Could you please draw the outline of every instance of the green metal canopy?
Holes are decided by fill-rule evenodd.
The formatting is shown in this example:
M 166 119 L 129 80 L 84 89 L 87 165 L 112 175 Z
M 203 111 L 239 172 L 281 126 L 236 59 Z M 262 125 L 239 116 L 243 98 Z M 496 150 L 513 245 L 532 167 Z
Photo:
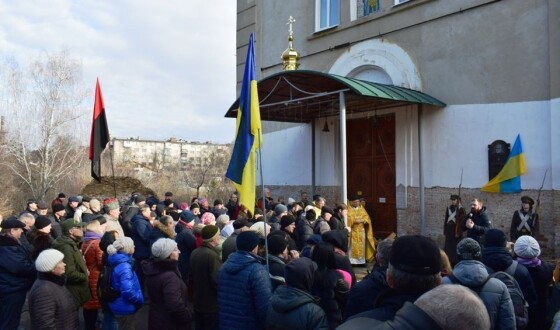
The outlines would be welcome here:
M 258 88 L 262 120 L 271 121 L 306 123 L 316 118 L 339 115 L 339 93 L 344 90 L 346 113 L 350 114 L 397 107 L 413 104 L 423 104 L 443 108 L 446 104 L 435 98 L 422 92 L 402 87 L 377 83 L 320 72 L 307 70 L 296 70 L 279 72 L 263 79 L 258 82 Z M 236 118 L 239 104 L 237 99 L 226 113 L 225 117 Z

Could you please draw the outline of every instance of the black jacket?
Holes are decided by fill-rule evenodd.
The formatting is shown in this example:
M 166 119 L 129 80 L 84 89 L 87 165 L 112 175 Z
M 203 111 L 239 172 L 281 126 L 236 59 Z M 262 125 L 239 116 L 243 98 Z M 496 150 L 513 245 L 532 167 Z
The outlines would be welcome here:
M 300 330 L 329 329 L 325 313 L 318 304 L 318 299 L 314 297 L 309 293 L 296 288 L 285 286 L 280 286 L 274 293 L 271 299 L 271 304 L 267 314 L 266 324 L 266 328 L 270 330 L 282 330 L 286 329 L 295 330 Z
M 379 267 L 375 267 L 371 273 L 367 275 L 364 279 L 353 286 L 349 294 L 343 318 L 345 320 L 357 314 L 373 309 L 375 301 L 381 293 L 389 288 L 386 279 L 386 274 L 387 266 L 381 266 Z
M 360 313 L 349 319 L 351 319 L 364 317 L 378 320 L 379 321 L 386 321 L 394 319 L 397 312 L 403 307 L 406 302 L 410 302 L 412 303 L 425 292 L 412 292 L 393 289 L 389 289 L 383 291 L 377 298 L 375 302 L 374 309 Z
M 174 240 L 177 242 L 177 246 L 180 252 L 178 263 L 178 267 L 182 278 L 186 285 L 188 280 L 190 264 L 190 258 L 192 253 L 196 248 L 196 238 L 190 229 L 189 229 L 179 224 L 176 225 L 184 227 L 177 235 Z
M 168 259 L 160 260 L 151 258 L 142 262 L 142 268 L 146 277 L 146 288 L 151 301 L 149 312 L 149 329 L 188 329 L 192 319 L 188 308 L 187 293 L 187 287 L 181 279 L 177 267 L 177 261 Z
M 487 212 L 486 207 L 484 207 L 477 213 L 470 212 L 462 221 L 461 225 L 463 231 L 467 231 L 467 237 L 474 239 L 482 245 L 483 241 L 483 237 L 485 233 L 488 229 L 492 228 L 491 220 Z M 466 228 L 466 221 L 470 218 L 474 223 L 473 228 L 469 229 Z
M 21 245 L 19 241 L 12 237 L 4 234 L 0 234 L 0 295 L 18 292 L 26 292 L 32 286 L 36 276 L 35 266 L 27 250 Z

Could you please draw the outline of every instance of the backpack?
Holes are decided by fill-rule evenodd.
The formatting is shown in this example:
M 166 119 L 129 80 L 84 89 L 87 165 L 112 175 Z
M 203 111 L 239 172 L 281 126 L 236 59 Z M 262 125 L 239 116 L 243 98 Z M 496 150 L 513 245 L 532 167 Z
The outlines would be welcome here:
M 109 303 L 114 301 L 120 296 L 120 292 L 111 286 L 111 280 L 113 269 L 114 268 L 108 265 L 104 265 L 99 275 L 97 286 L 97 292 L 99 300 L 102 306 L 107 310 Z
M 527 327 L 529 318 L 528 315 L 528 304 L 524 297 L 524 296 L 518 283 L 513 276 L 517 267 L 517 261 L 514 260 L 510 266 L 503 271 L 493 272 L 489 277 L 495 278 L 503 282 L 506 286 L 510 294 L 511 299 L 513 304 L 516 323 L 516 329 L 524 329 Z

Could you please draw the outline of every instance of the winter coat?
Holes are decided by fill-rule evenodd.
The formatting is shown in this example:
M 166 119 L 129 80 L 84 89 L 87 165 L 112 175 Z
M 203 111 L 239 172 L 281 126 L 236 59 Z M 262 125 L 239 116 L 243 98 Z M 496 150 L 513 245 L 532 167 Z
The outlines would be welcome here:
M 334 269 L 318 270 L 315 273 L 315 278 L 310 292 L 315 296 L 319 297 L 319 304 L 325 312 L 328 320 L 329 328 L 333 329 L 341 323 L 342 319 L 342 313 L 349 291 L 349 286 L 344 280 L 343 275 Z M 320 273 L 322 277 L 318 277 Z
M 407 301 L 412 303 L 421 296 L 424 292 L 416 291 L 416 292 L 392 289 L 384 290 L 384 291 L 379 295 L 374 304 L 374 308 L 371 310 L 357 314 L 348 319 L 351 320 L 358 318 L 368 318 L 380 321 L 385 321 L 394 319 L 397 312 L 404 306 Z
M 48 217 L 51 221 L 52 228 L 51 229 L 51 233 L 50 233 L 54 240 L 55 239 L 59 237 L 62 236 L 62 231 L 60 223 L 66 219 L 64 218 L 57 218 L 54 214 Z
M 36 273 L 35 266 L 28 252 L 20 243 L 17 239 L 5 234 L 0 234 L 0 295 L 21 292 L 27 292 L 32 285 L 36 277 Z
M 384 330 L 411 330 L 424 329 L 437 330 L 441 328 L 428 314 L 410 302 L 405 302 L 402 308 L 397 311 L 394 317 L 391 321 L 383 322 L 367 317 L 359 317 L 353 318 L 340 326 L 337 330 L 371 329 Z
M 305 246 L 307 244 L 307 240 L 313 235 L 313 224 L 308 220 L 304 218 L 299 220 L 296 225 L 295 232 L 295 240 L 298 247 L 298 250 L 302 250 Z
M 187 296 L 187 287 L 181 278 L 177 268 L 177 261 L 168 259 L 160 260 L 152 258 L 142 262 L 142 268 L 146 277 L 146 289 L 151 301 L 149 312 L 149 329 L 190 329 L 190 325 L 192 320 L 188 307 Z
M 223 265 L 218 276 L 218 296 L 220 329 L 225 330 L 230 329 L 241 330 L 245 329 L 250 330 L 264 329 L 265 325 L 266 315 L 269 307 L 272 290 L 268 272 L 263 264 L 264 260 L 258 256 L 246 251 L 237 251 L 229 255 L 228 259 Z
M 461 283 L 455 283 L 448 277 L 443 277 L 442 284 L 461 284 L 471 289 L 477 293 L 486 307 L 491 321 L 492 329 L 515 329 L 516 327 L 514 310 L 512 301 L 508 290 L 505 284 L 497 279 L 491 278 L 484 284 L 488 276 L 487 268 L 480 261 L 472 260 L 463 260 L 458 263 L 453 270 L 453 274 Z M 483 284 L 485 285 L 477 290 Z
M 470 229 L 466 229 L 466 221 L 468 218 L 468 216 L 463 219 L 461 223 L 461 227 L 463 231 L 467 231 L 467 237 L 471 238 L 483 245 L 483 237 L 486 231 L 492 227 L 490 218 L 487 212 L 486 207 L 482 207 L 479 213 L 468 213 L 473 215 L 471 218 L 475 225 Z
M 550 285 L 552 281 L 553 266 L 541 260 L 540 265 L 524 264 L 530 274 L 534 284 L 537 297 L 537 303 L 536 308 L 532 309 L 532 314 L 529 315 L 530 318 L 529 329 L 546 329 L 546 312 L 550 289 Z M 518 259 L 518 262 L 522 262 L 524 259 Z
M 105 231 L 107 232 L 112 231 L 116 231 L 119 233 L 119 237 L 125 237 L 124 232 L 122 227 L 117 218 L 115 218 L 108 214 L 105 214 L 105 218 L 107 222 L 106 230 Z
M 31 256 L 33 260 L 36 260 L 39 254 L 44 250 L 51 248 L 54 241 L 51 235 L 37 230 L 32 230 L 28 236 L 29 241 L 32 245 L 32 249 Z
M 131 222 L 132 226 L 131 237 L 134 242 L 135 250 L 133 255 L 136 260 L 143 260 L 149 258 L 151 255 L 151 251 L 150 236 L 153 229 L 152 225 L 147 218 L 144 217 L 140 212 L 134 215 Z
M 227 210 L 227 214 L 229 215 L 231 221 L 232 220 L 236 220 L 241 209 L 239 203 L 232 204 L 231 199 L 225 206 Z
M 345 320 L 357 314 L 374 308 L 374 303 L 377 297 L 385 290 L 389 289 L 386 279 L 387 266 L 379 266 L 374 268 L 372 272 L 363 278 L 363 280 L 353 285 L 348 297 L 344 312 L 343 320 Z
M 119 252 L 108 257 L 109 265 L 113 267 L 111 279 L 111 286 L 116 290 L 120 292 L 120 295 L 115 301 L 108 303 L 113 313 L 118 316 L 131 315 L 135 313 L 143 305 L 144 299 L 136 273 L 132 270 L 132 258 L 130 255 Z
M 269 254 L 268 256 L 269 272 L 271 276 L 271 283 L 274 292 L 277 287 L 285 284 L 284 274 L 284 270 L 286 263 L 283 259 L 277 256 Z
M 101 234 L 88 231 L 85 235 L 81 250 L 83 254 L 89 274 L 89 285 L 92 296 L 90 300 L 83 305 L 83 309 L 98 309 L 101 307 L 97 293 L 97 285 L 100 274 L 102 270 L 102 264 L 103 252 L 100 247 Z
M 39 273 L 36 281 L 30 291 L 28 296 L 30 320 L 33 329 L 50 330 L 76 330 L 80 329 L 79 325 L 78 310 L 75 305 L 73 297 L 64 284 L 65 280 L 65 276 L 58 276 L 51 273 Z
M 64 235 L 55 240 L 52 247 L 60 251 L 64 254 L 63 262 L 66 264 L 65 273 L 67 280 L 66 286 L 74 298 L 77 308 L 92 298 L 89 285 L 88 271 L 84 259 L 76 241 L 68 236 Z
M 236 240 L 239 233 L 237 230 L 228 237 L 226 239 L 222 244 L 222 248 L 221 259 L 224 264 L 225 262 L 226 261 L 227 261 L 229 255 L 237 250 L 236 244 Z
M 482 251 L 482 261 L 490 273 L 498 271 L 504 271 L 512 264 L 513 259 L 510 253 L 503 247 L 485 247 Z M 529 305 L 529 313 L 530 317 L 534 311 L 533 310 L 537 304 L 537 296 L 534 284 L 530 274 L 525 266 L 518 264 L 513 275 L 520 287 L 524 297 Z
M 347 254 L 348 250 L 348 238 L 349 232 L 345 229 L 340 230 L 331 230 L 326 232 L 321 236 L 323 241 L 330 243 L 335 247 L 335 264 L 337 269 L 341 269 L 347 272 L 351 275 L 352 279 L 352 285 L 356 284 L 357 281 L 355 273 L 349 258 Z
M 181 274 L 182 279 L 186 284 L 188 280 L 190 264 L 190 258 L 192 253 L 196 248 L 196 238 L 190 229 L 184 227 L 180 232 L 175 238 L 176 243 L 177 241 L 177 246 L 180 252 L 178 263 L 178 267 Z M 177 226 L 180 226 L 180 222 Z
M 198 313 L 218 313 L 217 288 L 217 278 L 221 265 L 220 256 L 216 249 L 208 242 L 204 242 L 201 246 L 193 251 L 190 259 L 189 282 L 189 287 L 193 296 L 193 303 L 194 311 Z
M 280 235 L 285 238 L 288 244 L 288 249 L 289 251 L 294 250 L 298 250 L 298 248 L 294 239 L 293 240 L 293 235 L 288 232 L 284 230 L 286 228 L 281 228 L 280 230 L 272 231 L 271 232 L 269 235 Z
M 314 297 L 309 293 L 299 289 L 286 286 L 279 286 L 272 297 L 266 320 L 266 327 L 270 330 L 280 330 L 287 329 L 296 330 L 329 329 L 325 313 L 318 304 L 318 299 Z

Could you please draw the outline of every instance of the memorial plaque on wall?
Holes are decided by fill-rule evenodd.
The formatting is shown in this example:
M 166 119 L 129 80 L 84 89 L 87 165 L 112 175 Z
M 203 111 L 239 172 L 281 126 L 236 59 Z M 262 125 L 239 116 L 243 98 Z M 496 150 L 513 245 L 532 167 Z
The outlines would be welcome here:
M 501 170 L 505 164 L 509 156 L 510 152 L 510 144 L 502 140 L 497 140 L 488 145 L 488 156 L 489 176 L 488 180 L 490 180 L 496 176 Z

